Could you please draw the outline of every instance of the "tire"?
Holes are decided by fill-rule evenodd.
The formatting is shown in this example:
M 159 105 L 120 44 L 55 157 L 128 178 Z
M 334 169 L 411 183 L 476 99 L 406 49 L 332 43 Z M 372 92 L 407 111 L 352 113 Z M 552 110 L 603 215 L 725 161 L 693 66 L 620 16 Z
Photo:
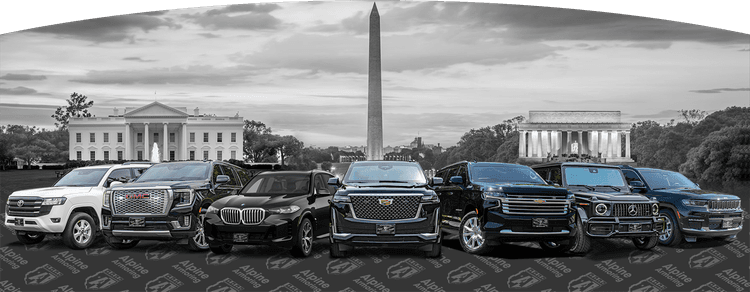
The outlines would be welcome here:
M 570 247 L 571 240 L 562 240 L 558 241 L 539 241 L 538 243 L 541 249 L 545 251 L 545 252 L 558 253 L 562 253 L 567 251 L 571 248 Z
M 204 214 L 199 214 L 195 224 L 196 224 L 196 228 L 197 232 L 194 236 L 188 239 L 188 249 L 191 251 L 205 251 L 209 249 L 209 245 L 206 240 L 203 224 L 205 216 Z
M 105 240 L 107 243 L 109 245 L 115 249 L 123 250 L 124 249 L 129 249 L 134 247 L 138 244 L 140 240 L 123 239 L 115 237 L 109 237 L 105 236 Z
M 680 232 L 679 224 L 673 211 L 668 209 L 660 211 L 660 215 L 666 217 L 665 228 L 665 232 L 663 235 L 659 235 L 658 238 L 660 244 L 668 246 L 675 246 L 681 243 L 684 237 L 681 231 Z
M 35 244 L 39 243 L 44 240 L 46 234 L 40 233 L 36 233 L 26 232 L 24 235 L 16 234 L 18 241 L 24 244 Z
M 331 243 L 330 248 L 330 256 L 333 258 L 341 258 L 346 257 L 347 253 L 345 251 L 341 250 L 340 245 L 339 243 Z
M 475 254 L 479 255 L 487 253 L 490 249 L 490 248 L 481 230 L 478 216 L 475 211 L 472 211 L 463 216 L 459 226 L 459 242 L 464 251 L 471 254 Z
M 590 250 L 591 246 L 591 239 L 586 233 L 579 214 L 576 219 L 576 228 L 577 228 L 575 236 L 570 239 L 569 248 L 569 253 L 577 254 L 581 255 L 586 253 Z
M 645 250 L 650 250 L 655 247 L 658 243 L 659 241 L 659 237 L 657 236 L 650 236 L 648 237 L 641 237 L 633 238 L 632 240 L 634 244 L 638 249 Z
M 209 245 L 209 248 L 213 253 L 218 254 L 227 254 L 231 252 L 233 248 L 233 245 L 229 244 L 222 244 L 218 245 Z
M 72 249 L 85 249 L 92 245 L 96 238 L 96 224 L 93 218 L 88 213 L 78 212 L 72 214 L 66 225 L 66 226 L 62 234 L 62 240 L 65 245 Z
M 425 257 L 430 258 L 436 258 L 441 256 L 442 254 L 442 245 L 439 241 L 438 243 L 433 243 L 432 246 L 432 250 L 430 251 L 425 252 Z
M 303 218 L 300 224 L 297 229 L 296 239 L 292 248 L 291 254 L 296 257 L 306 257 L 311 254 L 314 237 L 314 230 L 311 221 L 307 218 Z

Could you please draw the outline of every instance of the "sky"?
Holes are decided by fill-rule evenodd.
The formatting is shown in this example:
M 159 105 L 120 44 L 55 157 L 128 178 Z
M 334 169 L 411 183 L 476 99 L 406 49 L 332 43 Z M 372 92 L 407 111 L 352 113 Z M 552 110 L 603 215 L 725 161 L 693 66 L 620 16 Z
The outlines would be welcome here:
M 455 145 L 469 129 L 494 125 L 532 110 L 621 110 L 623 122 L 654 120 L 662 123 L 678 118 L 678 109 L 697 109 L 711 112 L 731 106 L 750 106 L 750 35 L 678 22 L 590 11 L 497 4 L 426 2 L 380 2 L 382 55 L 384 146 L 406 145 L 419 135 L 428 144 Z M 54 128 L 53 112 L 75 91 L 94 101 L 93 115 L 108 116 L 117 108 L 143 106 L 155 100 L 174 107 L 200 108 L 202 113 L 242 117 L 263 122 L 278 134 L 295 136 L 309 146 L 328 147 L 366 144 L 368 23 L 372 2 L 295 2 L 228 5 L 149 12 L 64 23 L 0 35 L 0 123 Z

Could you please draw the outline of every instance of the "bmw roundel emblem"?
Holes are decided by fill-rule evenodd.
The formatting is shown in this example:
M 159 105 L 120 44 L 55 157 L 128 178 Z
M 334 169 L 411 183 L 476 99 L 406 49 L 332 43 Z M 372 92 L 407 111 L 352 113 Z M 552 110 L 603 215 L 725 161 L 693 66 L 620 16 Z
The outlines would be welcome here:
M 24 201 L 23 200 L 19 200 L 16 205 L 19 207 L 22 207 L 24 205 Z
M 637 214 L 637 210 L 635 205 L 631 204 L 628 208 L 628 212 L 630 216 L 636 216 Z

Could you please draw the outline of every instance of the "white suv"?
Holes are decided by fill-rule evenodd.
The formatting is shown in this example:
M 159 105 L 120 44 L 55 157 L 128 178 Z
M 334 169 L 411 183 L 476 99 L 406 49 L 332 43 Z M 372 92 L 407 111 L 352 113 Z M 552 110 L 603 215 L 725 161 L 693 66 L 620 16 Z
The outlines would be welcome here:
M 152 165 L 143 163 L 128 163 L 121 165 L 102 165 L 83 167 L 72 170 L 51 187 L 33 189 L 18 191 L 11 194 L 6 203 L 6 217 L 4 222 L 7 227 L 15 231 L 19 241 L 25 244 L 33 244 L 41 242 L 47 234 L 61 234 L 64 244 L 73 249 L 83 249 L 88 247 L 95 241 L 96 233 L 100 230 L 102 197 L 105 190 L 111 183 L 116 181 L 123 182 L 136 177 Z

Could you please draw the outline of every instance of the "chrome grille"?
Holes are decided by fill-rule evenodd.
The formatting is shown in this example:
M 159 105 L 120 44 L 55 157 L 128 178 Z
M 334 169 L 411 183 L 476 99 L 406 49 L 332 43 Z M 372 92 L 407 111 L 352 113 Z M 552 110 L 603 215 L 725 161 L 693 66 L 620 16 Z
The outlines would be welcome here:
M 253 225 L 261 223 L 265 217 L 265 210 L 261 208 L 251 208 L 241 209 L 228 207 L 221 209 L 220 214 L 222 220 L 225 224 L 234 225 L 242 224 Z
M 37 217 L 43 215 L 41 211 L 43 199 L 39 197 L 10 197 L 8 204 L 8 215 L 14 216 L 27 217 Z M 19 201 L 23 201 L 22 206 L 18 206 Z
M 644 217 L 652 215 L 651 210 L 651 203 L 615 203 L 612 212 L 612 216 L 619 217 Z M 634 206 L 636 210 L 635 215 L 631 215 L 628 210 L 631 205 L 635 205 Z
M 502 199 L 502 209 L 504 214 L 533 215 L 556 215 L 567 214 L 570 202 L 565 195 L 556 195 L 520 194 L 507 194 L 507 197 Z
M 113 211 L 114 215 L 166 215 L 171 201 L 170 192 L 166 189 L 128 189 L 124 190 L 117 190 L 113 191 L 112 198 Z M 132 198 L 128 199 L 125 195 L 141 195 L 144 194 L 148 194 L 150 198 Z
M 734 210 L 738 209 L 740 206 L 740 200 L 711 200 L 713 201 L 709 201 L 709 210 L 715 211 Z
M 421 194 L 419 195 L 350 195 L 355 218 L 379 220 L 394 220 L 416 218 L 420 207 Z M 384 205 L 380 203 L 380 199 L 393 201 L 389 205 Z

